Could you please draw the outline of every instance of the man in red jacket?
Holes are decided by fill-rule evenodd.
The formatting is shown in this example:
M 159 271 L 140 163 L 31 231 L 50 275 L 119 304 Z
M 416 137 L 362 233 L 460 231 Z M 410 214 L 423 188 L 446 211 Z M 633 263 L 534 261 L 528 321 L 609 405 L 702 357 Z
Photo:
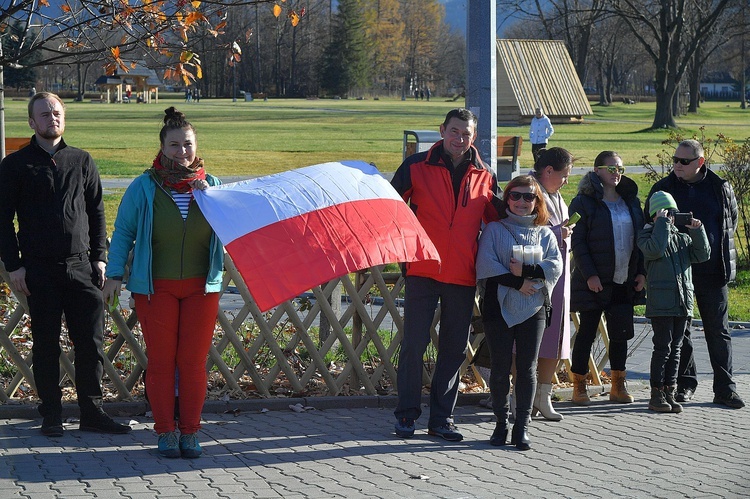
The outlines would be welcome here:
M 409 438 L 414 435 L 415 421 L 421 414 L 423 355 L 430 341 L 430 328 L 439 300 L 441 312 L 437 360 L 431 382 L 428 434 L 459 442 L 463 437 L 453 423 L 453 412 L 458 394 L 459 370 L 465 358 L 474 301 L 476 281 L 475 265 L 478 237 L 482 221 L 488 222 L 498 218 L 499 200 L 496 176 L 482 161 L 473 145 L 476 136 L 477 118 L 469 109 L 457 108 L 449 112 L 440 128 L 442 139 L 428 151 L 409 156 L 395 173 L 392 184 L 410 206 L 439 252 L 442 261 L 413 262 L 406 265 L 406 280 L 404 330 L 398 365 L 397 383 L 399 400 L 395 413 L 397 420 L 395 430 L 398 437 Z

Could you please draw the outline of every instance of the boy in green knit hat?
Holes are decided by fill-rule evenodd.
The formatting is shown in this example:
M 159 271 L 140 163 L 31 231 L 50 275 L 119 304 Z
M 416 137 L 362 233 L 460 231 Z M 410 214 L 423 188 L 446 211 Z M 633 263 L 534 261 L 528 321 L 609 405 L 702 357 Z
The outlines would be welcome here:
M 651 320 L 654 346 L 650 367 L 651 397 L 648 408 L 657 412 L 682 412 L 682 406 L 674 400 L 679 362 L 680 349 L 686 328 L 692 316 L 694 299 L 691 268 L 691 264 L 706 261 L 710 256 L 710 247 L 706 233 L 700 220 L 691 217 L 686 225 L 688 234 L 680 232 L 675 225 L 676 202 L 668 192 L 658 191 L 652 194 L 648 204 L 653 223 L 647 224 L 638 236 L 637 244 L 644 256 L 647 273 L 647 299 L 645 315 Z

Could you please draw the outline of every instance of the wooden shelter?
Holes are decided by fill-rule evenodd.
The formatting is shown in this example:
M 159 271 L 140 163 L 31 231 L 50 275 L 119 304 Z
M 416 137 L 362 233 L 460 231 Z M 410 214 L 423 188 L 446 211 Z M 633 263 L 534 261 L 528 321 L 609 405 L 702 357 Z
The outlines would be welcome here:
M 553 40 L 527 40 L 497 39 L 497 124 L 515 125 L 528 124 L 533 116 L 537 107 L 541 107 L 554 123 L 561 123 L 582 120 L 584 116 L 593 114 L 589 103 L 564 42 Z
M 106 75 L 99 77 L 95 83 L 99 87 L 106 92 L 106 102 L 111 102 L 111 92 L 114 92 L 115 98 L 114 102 L 124 102 L 123 96 L 126 90 L 125 86 L 130 86 L 133 97 L 139 94 L 143 97 L 143 102 L 149 103 L 153 101 L 158 103 L 158 94 L 159 88 L 162 84 L 155 71 L 137 62 L 128 67 L 128 72 L 122 71 L 119 67 L 114 74 L 110 76 Z M 152 99 L 152 91 L 154 94 L 154 99 Z

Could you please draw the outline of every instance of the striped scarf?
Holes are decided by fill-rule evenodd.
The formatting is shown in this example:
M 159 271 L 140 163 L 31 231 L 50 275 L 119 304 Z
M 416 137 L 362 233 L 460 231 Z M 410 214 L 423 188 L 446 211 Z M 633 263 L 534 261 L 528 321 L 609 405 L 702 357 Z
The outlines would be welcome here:
M 196 157 L 192 164 L 187 166 L 181 165 L 166 157 L 160 151 L 153 163 L 153 170 L 165 187 L 172 189 L 180 193 L 184 193 L 191 192 L 192 188 L 187 183 L 197 179 L 205 180 L 206 175 L 201 158 Z

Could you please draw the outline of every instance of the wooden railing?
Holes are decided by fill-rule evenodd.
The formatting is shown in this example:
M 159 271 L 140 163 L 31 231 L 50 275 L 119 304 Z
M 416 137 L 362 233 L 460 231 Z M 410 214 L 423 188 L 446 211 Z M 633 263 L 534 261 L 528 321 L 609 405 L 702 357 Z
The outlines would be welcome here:
M 236 290 L 242 298 L 242 305 L 233 310 L 220 310 L 217 317 L 217 326 L 206 367 L 223 397 L 238 398 L 309 394 L 331 395 L 350 394 L 380 395 L 395 392 L 397 354 L 403 334 L 403 306 L 399 295 L 405 282 L 400 273 L 388 273 L 376 268 L 334 280 L 312 290 L 312 299 L 289 300 L 267 314 L 261 312 L 229 256 L 225 258 L 224 294 L 229 289 Z M 119 400 L 131 400 L 137 394 L 143 371 L 147 368 L 147 359 L 137 313 L 119 309 L 109 315 L 104 364 L 107 391 Z M 26 323 L 28 306 L 25 297 L 14 292 L 12 297 L 6 297 L 4 313 L 0 319 L 0 357 L 4 386 L 0 393 L 0 403 L 7 403 L 23 391 L 25 398 L 34 387 L 31 351 L 24 346 L 32 339 Z M 424 357 L 423 384 L 429 384 L 437 350 L 440 309 L 435 314 L 431 329 L 432 346 Z M 62 374 L 70 385 L 75 378 L 72 346 L 63 330 L 61 360 Z M 594 384 L 602 384 L 597 374 L 606 362 L 606 326 L 602 323 L 600 330 L 605 348 L 591 363 Z M 461 374 L 475 367 L 470 363 L 483 335 L 479 333 L 471 336 Z M 331 302 L 331 296 L 340 296 L 340 289 L 348 299 L 337 313 L 338 302 Z M 10 283 L 8 274 L 0 261 L 0 279 Z M 328 333 L 323 335 L 317 324 L 327 323 Z M 474 371 L 476 381 L 484 387 L 483 379 Z M 382 304 L 372 307 L 373 296 Z
M 231 288 L 242 296 L 242 304 L 237 310 L 219 310 L 217 328 L 207 362 L 207 369 L 222 387 L 222 392 L 234 398 L 277 396 L 278 385 L 288 386 L 288 394 L 315 393 L 329 395 L 346 393 L 384 394 L 395 384 L 397 354 L 403 332 L 403 307 L 399 295 L 405 282 L 400 273 L 385 273 L 379 267 L 335 280 L 312 290 L 312 299 L 287 301 L 267 314 L 261 312 L 229 256 L 225 260 L 224 293 Z M 105 344 L 105 383 L 118 400 L 132 400 L 148 360 L 136 312 L 118 309 L 109 315 L 108 322 L 111 331 Z M 34 390 L 31 351 L 23 346 L 32 339 L 25 323 L 28 308 L 25 296 L 13 293 L 13 298 L 7 297 L 0 336 L 0 353 L 7 360 L 5 370 L 7 382 L 0 394 L 0 403 L 7 403 L 20 391 Z M 61 363 L 63 375 L 74 381 L 73 351 L 63 329 Z M 329 300 L 338 287 L 348 299 L 338 315 Z M 432 348 L 432 355 L 426 357 L 423 381 L 428 384 L 436 350 Z M 330 334 L 323 338 L 316 325 L 322 317 L 330 326 Z M 437 342 L 438 309 L 431 332 L 435 346 Z M 9 275 L 0 261 L 0 278 L 9 283 Z M 375 309 L 370 305 L 374 295 L 383 303 Z M 338 353 L 339 363 L 330 362 L 335 349 Z M 472 348 L 463 369 L 468 369 Z

